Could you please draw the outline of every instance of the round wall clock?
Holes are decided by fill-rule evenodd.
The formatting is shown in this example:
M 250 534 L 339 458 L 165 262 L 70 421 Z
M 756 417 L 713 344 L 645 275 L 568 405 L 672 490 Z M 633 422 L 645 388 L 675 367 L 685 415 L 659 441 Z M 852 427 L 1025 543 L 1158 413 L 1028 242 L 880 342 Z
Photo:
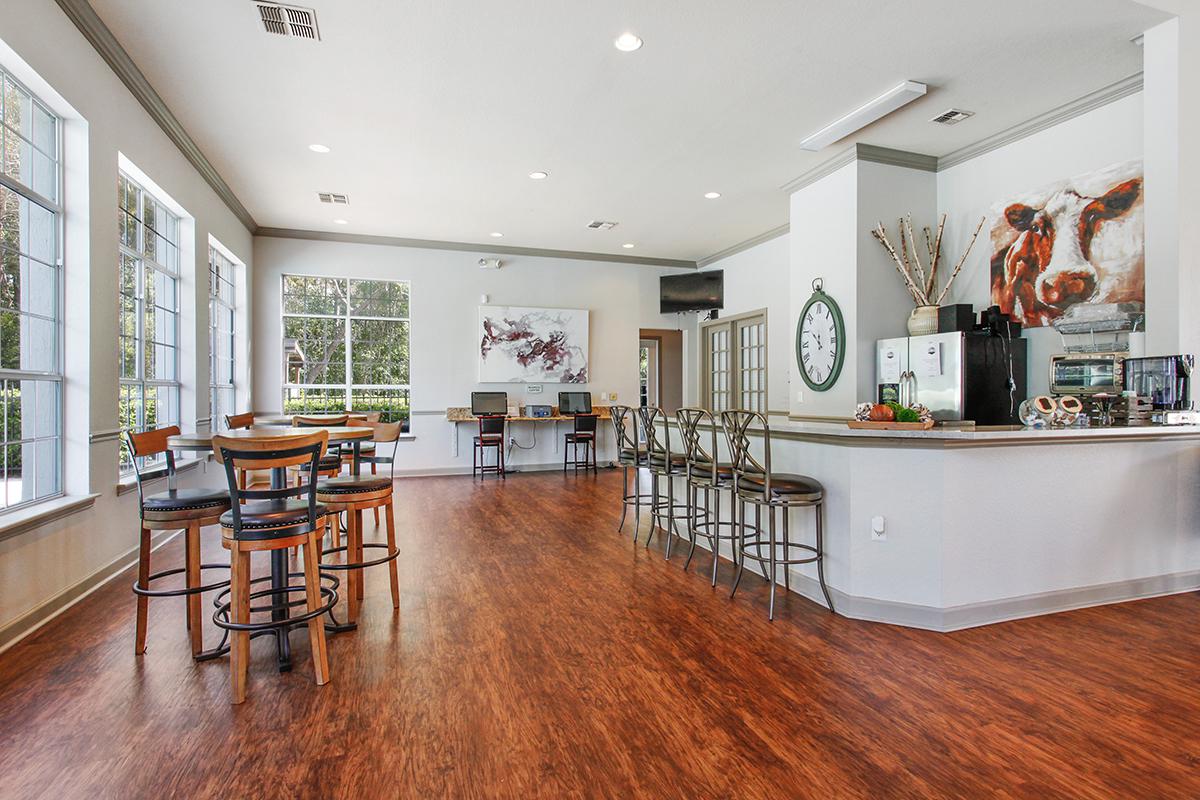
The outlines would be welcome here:
M 796 342 L 796 357 L 803 379 L 813 391 L 826 391 L 836 383 L 843 365 L 845 349 L 844 320 L 839 307 L 833 298 L 823 292 L 821 278 L 813 280 L 813 293 L 801 312 L 797 325 Z

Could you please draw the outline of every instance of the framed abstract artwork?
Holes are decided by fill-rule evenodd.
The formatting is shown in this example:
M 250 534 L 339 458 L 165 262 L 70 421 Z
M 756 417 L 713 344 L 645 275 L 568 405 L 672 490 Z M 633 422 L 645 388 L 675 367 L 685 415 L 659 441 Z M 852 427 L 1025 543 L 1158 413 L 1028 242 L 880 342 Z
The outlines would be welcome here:
M 479 382 L 484 383 L 559 383 L 576 384 L 588 382 L 588 357 L 589 311 L 585 309 L 568 309 L 502 306 L 479 306 Z

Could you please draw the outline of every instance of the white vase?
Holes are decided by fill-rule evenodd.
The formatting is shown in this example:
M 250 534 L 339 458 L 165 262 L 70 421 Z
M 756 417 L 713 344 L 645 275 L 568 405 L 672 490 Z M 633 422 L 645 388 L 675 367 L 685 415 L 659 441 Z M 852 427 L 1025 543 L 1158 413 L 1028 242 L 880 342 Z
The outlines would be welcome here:
M 908 317 L 907 326 L 910 335 L 914 336 L 938 333 L 938 313 L 939 307 L 935 305 L 925 305 L 915 307 Z

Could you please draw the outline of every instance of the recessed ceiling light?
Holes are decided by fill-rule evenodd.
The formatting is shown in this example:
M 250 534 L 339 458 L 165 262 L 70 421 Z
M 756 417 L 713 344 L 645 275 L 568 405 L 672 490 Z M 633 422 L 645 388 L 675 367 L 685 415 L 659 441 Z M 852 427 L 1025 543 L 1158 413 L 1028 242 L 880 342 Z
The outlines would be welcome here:
M 614 46 L 619 50 L 623 52 L 632 52 L 637 50 L 643 46 L 643 40 L 631 32 L 624 32 L 615 39 Z
M 327 146 L 322 144 L 310 144 L 309 147 L 310 150 L 316 153 L 329 153 L 331 149 Z
M 721 193 L 713 191 L 711 191 L 704 194 L 704 198 L 711 200 L 717 199 L 721 197 Z
M 635 247 L 635 243 L 625 243 L 621 246 L 625 249 L 631 249 Z
M 504 234 L 501 232 L 492 232 L 491 231 L 490 236 L 494 238 L 502 238 Z
M 339 225 L 346 225 L 348 224 L 348 220 L 338 218 L 340 219 L 335 219 L 334 218 L 333 223 Z
M 529 174 L 529 178 L 536 180 L 542 180 L 546 179 L 549 175 L 549 173 L 545 171 L 534 171 Z

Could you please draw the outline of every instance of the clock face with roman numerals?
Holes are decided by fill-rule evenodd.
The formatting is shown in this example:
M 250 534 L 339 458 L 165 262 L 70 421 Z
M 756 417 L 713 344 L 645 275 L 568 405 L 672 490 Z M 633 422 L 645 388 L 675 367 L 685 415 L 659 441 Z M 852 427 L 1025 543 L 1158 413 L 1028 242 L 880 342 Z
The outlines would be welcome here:
M 843 364 L 845 347 L 843 318 L 836 302 L 821 290 L 814 292 L 802 311 L 797 327 L 796 346 L 797 360 L 803 378 L 810 388 L 816 391 L 825 391 L 832 387 L 838 378 Z

